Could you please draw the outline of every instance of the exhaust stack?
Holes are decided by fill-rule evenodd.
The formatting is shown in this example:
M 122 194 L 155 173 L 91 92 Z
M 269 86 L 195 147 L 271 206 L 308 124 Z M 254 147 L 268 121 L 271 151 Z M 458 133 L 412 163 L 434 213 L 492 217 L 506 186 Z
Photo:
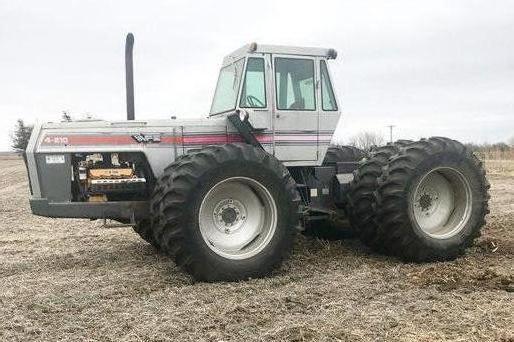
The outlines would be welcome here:
M 126 91 L 127 113 L 127 120 L 135 120 L 134 94 L 133 68 L 133 54 L 134 36 L 132 33 L 128 33 L 126 38 L 125 53 L 126 80 Z

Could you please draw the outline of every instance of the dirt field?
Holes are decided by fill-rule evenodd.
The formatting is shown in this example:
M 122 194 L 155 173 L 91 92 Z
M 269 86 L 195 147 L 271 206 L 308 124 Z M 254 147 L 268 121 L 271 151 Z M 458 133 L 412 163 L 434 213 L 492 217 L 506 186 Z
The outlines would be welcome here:
M 356 240 L 329 242 L 303 237 L 299 238 L 292 257 L 273 278 L 236 283 L 203 284 L 195 283 L 169 260 L 140 239 L 129 229 L 106 230 L 87 220 L 55 220 L 31 216 L 28 206 L 28 190 L 24 167 L 20 160 L 0 160 L 0 341 L 119 340 L 142 341 L 152 340 L 197 341 L 304 341 L 360 341 L 377 340 L 424 341 L 445 340 L 468 341 L 514 341 L 514 162 L 488 162 L 492 186 L 491 213 L 482 236 L 466 256 L 453 262 L 415 265 L 370 253 Z

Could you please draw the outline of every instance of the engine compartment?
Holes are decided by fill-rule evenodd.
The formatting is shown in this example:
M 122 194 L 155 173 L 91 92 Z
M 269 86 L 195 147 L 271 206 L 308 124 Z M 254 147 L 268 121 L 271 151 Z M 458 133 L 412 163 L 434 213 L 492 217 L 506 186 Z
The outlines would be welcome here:
M 79 153 L 73 154 L 71 161 L 72 173 L 72 201 L 81 202 L 92 202 L 131 201 L 147 200 L 149 197 L 154 184 L 154 177 L 146 159 L 142 153 L 112 153 Z

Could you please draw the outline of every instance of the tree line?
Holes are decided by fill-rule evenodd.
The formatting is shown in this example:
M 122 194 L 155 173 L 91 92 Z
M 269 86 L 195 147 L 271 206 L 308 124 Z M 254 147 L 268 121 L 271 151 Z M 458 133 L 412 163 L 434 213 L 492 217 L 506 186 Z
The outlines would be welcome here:
M 486 159 L 514 159 L 514 135 L 507 142 L 487 143 L 466 143 L 465 145 L 474 152 Z M 352 136 L 348 141 L 348 145 L 350 145 L 366 151 L 370 150 L 374 147 L 384 145 L 386 142 L 383 135 L 375 132 L 365 131 Z

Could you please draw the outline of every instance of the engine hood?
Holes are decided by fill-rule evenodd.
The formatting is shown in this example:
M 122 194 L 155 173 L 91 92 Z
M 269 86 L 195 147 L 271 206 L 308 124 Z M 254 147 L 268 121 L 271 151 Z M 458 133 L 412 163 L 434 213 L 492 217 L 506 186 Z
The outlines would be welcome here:
M 226 118 L 222 116 L 213 118 L 198 119 L 168 120 L 109 121 L 94 120 L 56 123 L 43 123 L 35 126 L 27 149 L 28 161 L 35 166 L 35 155 L 41 154 L 63 155 L 77 153 L 140 152 L 145 154 L 153 171 L 156 176 L 160 175 L 163 169 L 179 155 L 186 153 L 188 149 L 201 147 L 205 145 L 220 144 L 237 141 L 241 141 L 241 138 Z
M 164 120 L 160 119 L 154 120 L 128 120 L 118 121 L 96 120 L 80 120 L 68 122 L 49 122 L 41 124 L 41 129 L 54 130 L 82 130 L 95 129 L 105 130 L 110 132 L 119 128 L 126 129 L 132 129 L 137 128 L 141 129 L 150 128 L 162 129 L 185 126 L 197 126 L 226 125 L 226 119 L 223 115 L 219 117 L 184 119 L 168 119 Z
M 205 134 L 225 136 L 228 131 L 233 131 L 225 117 L 218 118 L 190 119 L 119 121 L 111 121 L 95 120 L 52 123 L 44 123 L 33 133 L 37 135 L 36 149 L 38 152 L 77 151 L 93 151 L 99 149 L 106 152 L 113 149 L 120 150 L 131 149 L 138 145 L 147 147 L 154 146 L 164 146 L 172 144 L 184 144 L 184 134 L 190 135 Z

